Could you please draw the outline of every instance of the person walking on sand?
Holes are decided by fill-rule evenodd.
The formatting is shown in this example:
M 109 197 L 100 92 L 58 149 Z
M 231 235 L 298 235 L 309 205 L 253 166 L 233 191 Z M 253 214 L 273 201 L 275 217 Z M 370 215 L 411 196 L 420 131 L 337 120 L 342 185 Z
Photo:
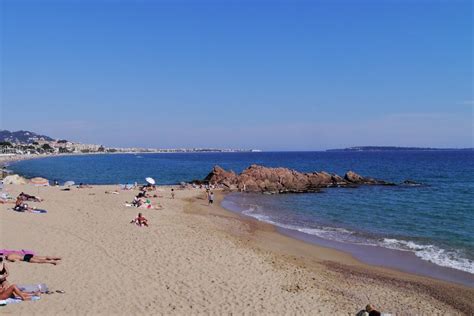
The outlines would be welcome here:
M 172 187 L 171 192 L 171 199 L 174 199 L 175 197 L 174 187 L 173 189 Z
M 208 195 L 208 205 L 212 205 L 214 201 L 214 194 L 211 190 Z

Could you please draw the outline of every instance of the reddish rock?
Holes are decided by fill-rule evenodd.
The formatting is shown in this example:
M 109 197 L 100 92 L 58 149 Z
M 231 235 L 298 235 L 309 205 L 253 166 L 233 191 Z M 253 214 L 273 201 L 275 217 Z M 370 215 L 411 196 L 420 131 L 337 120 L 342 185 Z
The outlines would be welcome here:
M 347 172 L 343 178 L 338 175 L 325 172 L 302 173 L 286 168 L 269 168 L 257 165 L 252 165 L 238 175 L 231 171 L 227 171 L 216 165 L 211 172 L 204 180 L 204 182 L 223 187 L 230 190 L 237 190 L 248 192 L 275 193 L 291 193 L 318 192 L 321 188 L 351 186 L 363 184 L 366 185 L 389 185 L 390 183 L 370 178 L 365 178 L 351 171 Z
M 347 181 L 353 183 L 359 183 L 364 181 L 364 178 L 356 173 L 352 171 L 349 171 L 345 174 L 344 179 Z

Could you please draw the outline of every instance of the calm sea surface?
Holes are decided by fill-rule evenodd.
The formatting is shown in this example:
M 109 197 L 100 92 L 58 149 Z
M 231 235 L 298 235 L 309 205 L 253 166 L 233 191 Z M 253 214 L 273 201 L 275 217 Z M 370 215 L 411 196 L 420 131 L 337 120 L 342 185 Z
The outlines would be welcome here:
M 275 167 L 286 167 L 305 172 L 325 170 L 343 175 L 349 169 L 361 174 L 395 182 L 411 179 L 425 184 L 417 187 L 398 186 L 394 187 L 362 187 L 355 189 L 328 189 L 320 194 L 292 194 L 280 195 L 230 194 L 222 204 L 226 207 L 285 229 L 328 240 L 357 245 L 370 245 L 411 252 L 421 259 L 444 267 L 448 267 L 474 274 L 474 151 L 445 151 L 441 152 L 411 151 L 394 152 L 302 152 L 166 154 L 129 154 L 68 156 L 22 161 L 12 164 L 9 169 L 29 177 L 40 176 L 61 181 L 73 180 L 77 183 L 103 184 L 143 182 L 146 176 L 154 177 L 160 184 L 170 184 L 204 178 L 214 165 L 239 172 L 253 163 Z

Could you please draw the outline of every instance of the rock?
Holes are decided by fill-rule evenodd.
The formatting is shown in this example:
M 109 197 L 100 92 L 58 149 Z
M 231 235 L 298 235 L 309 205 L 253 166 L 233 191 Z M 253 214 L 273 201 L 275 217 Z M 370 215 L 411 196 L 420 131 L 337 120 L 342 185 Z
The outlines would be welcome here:
M 28 181 L 24 178 L 16 174 L 12 175 L 10 175 L 4 178 L 3 180 L 4 184 L 9 184 L 20 185 L 27 184 Z
M 421 186 L 422 184 L 422 183 L 412 180 L 408 180 L 408 179 L 404 181 L 403 180 L 402 185 L 413 186 Z
M 226 171 L 222 168 L 216 165 L 213 169 L 203 181 L 203 182 L 211 184 L 222 184 L 224 180 L 228 186 L 235 184 L 236 184 L 237 180 L 236 174 L 232 171 Z
M 353 183 L 360 183 L 364 181 L 364 178 L 356 173 L 352 171 L 349 171 L 345 174 L 344 179 L 347 181 Z
M 343 178 L 336 174 L 331 174 L 324 172 L 301 173 L 287 168 L 269 168 L 257 165 L 251 165 L 239 175 L 232 171 L 227 171 L 217 165 L 213 169 L 203 181 L 203 182 L 223 187 L 229 190 L 238 190 L 246 192 L 273 193 L 291 193 L 320 192 L 320 188 L 335 187 L 353 187 L 359 185 L 391 185 L 391 183 L 371 178 L 365 178 L 352 171 L 347 172 Z

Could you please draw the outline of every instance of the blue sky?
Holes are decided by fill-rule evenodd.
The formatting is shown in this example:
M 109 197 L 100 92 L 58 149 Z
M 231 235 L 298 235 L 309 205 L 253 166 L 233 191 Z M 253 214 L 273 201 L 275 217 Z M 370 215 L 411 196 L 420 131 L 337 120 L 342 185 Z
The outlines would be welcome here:
M 24 1 L 2 0 L 1 5 L 1 90 L 0 129 L 27 129 L 55 137 L 114 146 L 258 148 L 266 150 L 313 150 L 360 145 L 383 145 L 457 147 L 473 147 L 473 108 L 472 1 L 466 1 L 201 1 Z

